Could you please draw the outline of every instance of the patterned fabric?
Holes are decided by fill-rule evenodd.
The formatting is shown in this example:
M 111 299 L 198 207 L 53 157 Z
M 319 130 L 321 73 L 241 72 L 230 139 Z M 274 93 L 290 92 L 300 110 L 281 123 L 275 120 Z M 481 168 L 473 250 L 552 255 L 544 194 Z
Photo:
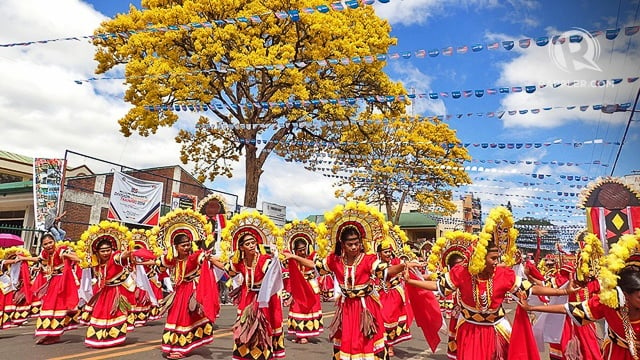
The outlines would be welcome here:
M 285 338 L 281 328 L 273 332 L 272 341 L 272 347 L 257 347 L 259 346 L 250 347 L 246 344 L 241 344 L 234 340 L 234 345 L 232 359 L 235 360 L 257 360 L 280 359 L 285 358 L 284 342 Z
M 581 302 L 569 303 L 565 305 L 568 316 L 577 324 L 581 325 L 590 323 L 604 318 L 608 326 L 608 334 L 602 344 L 602 353 L 603 359 L 610 360 L 633 360 L 627 346 L 624 328 L 619 311 L 611 308 L 601 303 L 600 302 L 599 296 L 595 295 L 588 300 Z M 640 320 L 630 323 L 637 338 L 640 338 Z M 635 347 L 640 348 L 640 341 Z

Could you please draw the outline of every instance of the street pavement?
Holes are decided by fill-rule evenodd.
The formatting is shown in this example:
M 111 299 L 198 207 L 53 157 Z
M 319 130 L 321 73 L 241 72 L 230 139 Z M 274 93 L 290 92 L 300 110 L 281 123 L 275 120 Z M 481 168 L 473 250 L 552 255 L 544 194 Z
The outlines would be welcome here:
M 108 349 L 91 349 L 84 346 L 85 327 L 64 333 L 60 343 L 49 345 L 35 345 L 33 335 L 35 320 L 31 320 L 26 326 L 0 331 L 0 359 L 20 360 L 25 359 L 75 360 L 130 359 L 163 359 L 160 347 L 160 340 L 164 324 L 162 320 L 151 323 L 128 334 L 125 345 Z M 233 344 L 231 329 L 236 315 L 234 306 L 222 306 L 219 319 L 216 323 L 215 339 L 213 343 L 195 350 L 188 359 L 215 359 L 226 360 L 231 359 Z M 414 324 L 412 328 L 413 339 L 396 346 L 394 359 L 415 360 L 425 359 L 446 360 L 446 334 L 441 332 L 441 342 L 435 354 L 431 354 L 420 330 Z M 325 333 L 324 334 L 305 345 L 293 343 L 288 336 L 285 346 L 287 359 L 326 360 L 332 359 L 332 347 Z M 334 304 L 324 302 L 325 325 L 330 324 L 334 314 Z M 513 306 L 507 305 L 507 312 L 512 313 Z

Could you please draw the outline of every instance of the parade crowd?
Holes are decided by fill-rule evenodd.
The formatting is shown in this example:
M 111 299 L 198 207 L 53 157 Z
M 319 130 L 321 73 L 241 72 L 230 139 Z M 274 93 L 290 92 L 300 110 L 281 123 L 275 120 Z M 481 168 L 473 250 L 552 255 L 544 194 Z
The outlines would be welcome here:
M 34 318 L 36 343 L 42 345 L 57 343 L 67 330 L 86 327 L 85 345 L 90 348 L 107 348 L 123 344 L 131 331 L 152 321 L 164 319 L 161 350 L 168 359 L 186 358 L 194 349 L 213 342 L 215 323 L 222 302 L 231 302 L 237 309 L 232 360 L 285 359 L 285 335 L 297 343 L 321 347 L 308 339 L 328 334 L 336 360 L 385 360 L 395 356 L 394 348 L 415 336 L 410 330 L 414 321 L 425 340 L 425 349 L 436 350 L 442 326 L 448 330 L 447 357 L 462 360 L 538 359 L 547 345 L 551 359 L 578 359 L 637 360 L 640 325 L 640 230 L 622 237 L 605 252 L 600 238 L 585 231 L 575 238 L 580 249 L 571 255 L 558 248 L 558 254 L 535 262 L 515 246 L 518 235 L 511 212 L 502 206 L 492 209 L 479 235 L 453 230 L 434 242 L 426 258 L 417 257 L 408 246 L 406 235 L 376 210 L 361 203 L 348 203 L 326 213 L 322 224 L 296 220 L 281 229 L 259 212 L 243 212 L 232 217 L 223 226 L 197 211 L 177 209 L 162 217 L 154 229 L 131 229 L 119 223 L 106 221 L 90 226 L 77 241 L 61 241 L 48 232 L 41 239 L 42 250 L 36 257 L 20 246 L 0 250 L 0 329 L 23 326 L 29 318 Z M 333 302 L 336 312 L 330 324 L 323 323 L 322 301 Z M 504 304 L 512 302 L 516 309 L 512 322 L 507 319 Z M 595 323 L 603 319 L 606 325 L 603 340 Z M 288 307 L 288 317 L 283 320 L 283 307 Z

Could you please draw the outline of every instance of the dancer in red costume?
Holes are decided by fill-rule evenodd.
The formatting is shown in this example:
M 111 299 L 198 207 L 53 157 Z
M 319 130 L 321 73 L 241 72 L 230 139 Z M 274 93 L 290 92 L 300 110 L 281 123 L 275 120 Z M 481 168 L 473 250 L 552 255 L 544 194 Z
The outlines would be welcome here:
M 86 303 L 82 311 L 83 321 L 88 325 L 84 342 L 86 346 L 93 348 L 107 348 L 123 344 L 126 340 L 127 333 L 133 330 L 133 318 L 130 312 L 134 297 L 133 290 L 135 285 L 129 278 L 130 253 L 127 246 L 132 235 L 126 227 L 116 222 L 104 221 L 92 226 L 82 234 L 81 239 L 78 243 L 78 256 L 82 258 L 81 266 L 87 270 L 82 272 L 84 278 L 81 283 L 91 282 L 91 278 L 96 280 L 91 290 L 93 293 Z
M 398 274 L 392 277 L 386 276 L 380 279 L 378 290 L 382 307 L 382 316 L 385 332 L 385 342 L 387 346 L 388 353 L 390 357 L 395 355 L 393 346 L 412 339 L 409 320 L 407 313 L 408 306 L 401 274 Z M 377 250 L 379 260 L 389 265 L 401 265 L 401 261 L 394 253 L 394 245 L 392 239 L 387 239 L 378 244 Z
M 289 278 L 286 282 L 285 287 L 291 296 L 292 301 L 288 312 L 288 333 L 295 336 L 295 342 L 303 344 L 308 343 L 308 338 L 319 336 L 323 331 L 323 325 L 320 291 L 315 269 L 302 266 L 292 260 L 288 262 Z M 312 260 L 315 259 L 315 240 L 318 234 L 316 224 L 305 220 L 301 221 L 295 220 L 291 224 L 285 224 L 283 238 L 291 252 L 298 256 Z
M 21 260 L 21 257 L 29 257 L 30 255 L 26 249 L 19 247 L 12 247 L 5 249 L 0 249 L 0 329 L 5 329 L 16 326 L 22 325 L 29 317 L 32 298 L 32 291 L 31 289 L 29 267 L 27 262 Z
M 640 336 L 640 254 L 638 250 L 640 234 L 640 229 L 636 229 L 635 235 L 623 235 L 619 241 L 611 246 L 610 251 L 603 262 L 606 266 L 601 269 L 600 276 L 603 287 L 599 295 L 595 295 L 586 301 L 544 306 L 531 306 L 523 299 L 523 307 L 528 311 L 567 314 L 576 325 L 587 325 L 603 318 L 607 323 L 607 334 L 602 346 L 602 356 L 584 357 L 611 360 L 636 360 L 640 358 L 637 340 Z
M 37 297 L 41 297 L 42 304 L 37 320 L 35 334 L 38 338 L 35 344 L 51 344 L 59 341 L 60 337 L 65 331 L 77 328 L 78 283 L 73 273 L 73 263 L 81 260 L 72 250 L 72 246 L 65 242 L 56 242 L 51 234 L 46 233 L 42 238 L 43 249 L 39 257 L 21 257 L 22 260 L 43 262 L 46 273 L 47 282 L 38 289 L 36 289 Z
M 460 231 L 446 232 L 443 237 L 437 239 L 428 258 L 428 270 L 433 272 L 434 280 L 437 271 L 442 273 L 449 272 L 457 266 L 467 266 L 472 255 L 473 247 L 478 240 L 478 236 Z M 446 297 L 451 298 L 452 306 L 451 315 L 449 321 L 448 332 L 447 355 L 449 359 L 457 359 L 457 349 L 456 336 L 460 311 L 459 294 L 457 290 Z
M 334 349 L 334 359 L 346 360 L 365 359 L 379 360 L 388 359 L 380 300 L 374 293 L 374 283 L 371 278 L 383 279 L 385 275 L 390 279 L 407 267 L 403 264 L 390 266 L 380 261 L 375 254 L 375 244 L 384 240 L 388 235 L 388 230 L 385 226 L 384 216 L 375 209 L 361 203 L 349 203 L 344 207 L 340 205 L 323 217 L 327 220 L 324 224 L 327 230 L 317 241 L 319 258 L 315 263 L 315 267 L 322 273 L 334 273 L 341 291 L 341 296 L 337 302 L 338 309 L 330 328 Z M 313 261 L 288 253 L 287 258 L 293 259 L 305 267 L 314 267 Z
M 161 257 L 158 264 L 170 270 L 175 290 L 163 300 L 163 310 L 167 310 L 167 318 L 162 337 L 162 352 L 170 359 L 176 359 L 183 358 L 195 349 L 213 341 L 214 323 L 220 308 L 218 293 L 215 278 L 209 262 L 213 260 L 210 253 L 196 247 L 196 242 L 212 243 L 211 227 L 204 216 L 191 210 L 176 209 L 163 217 L 160 221 L 161 226 L 153 230 L 157 234 L 158 244 L 164 247 L 166 254 Z
M 511 336 L 511 327 L 505 316 L 505 312 L 502 306 L 505 297 L 522 292 L 535 295 L 558 296 L 577 291 L 573 287 L 561 290 L 534 285 L 518 277 L 510 267 L 514 262 L 516 230 L 512 228 L 513 220 L 507 208 L 499 207 L 492 210 L 473 252 L 468 266 L 456 266 L 449 273 L 440 275 L 437 281 L 420 281 L 411 279 L 407 274 L 405 278 L 408 284 L 430 290 L 437 290 L 444 294 L 458 290 L 461 310 L 456 334 L 457 358 L 463 360 L 479 360 L 506 359 L 509 352 L 509 340 Z M 533 348 L 528 348 L 526 344 L 517 344 L 533 356 L 538 356 L 534 341 Z M 508 266 L 498 266 L 501 251 Z M 504 245 L 498 246 L 493 241 L 493 237 Z M 530 326 L 525 315 L 526 326 Z
M 230 277 L 234 277 L 238 274 L 242 275 L 242 285 L 240 286 L 237 312 L 238 318 L 233 327 L 234 343 L 232 360 L 255 360 L 278 359 L 285 357 L 282 307 L 278 291 L 283 289 L 280 260 L 274 257 L 276 251 L 272 248 L 278 239 L 279 231 L 269 218 L 257 212 L 236 214 L 228 223 L 222 233 L 221 258 L 214 264 L 227 272 Z M 278 247 L 284 248 L 281 242 Z
M 131 271 L 135 273 L 136 282 L 135 297 L 135 303 L 132 303 L 132 313 L 134 317 L 134 321 L 135 327 L 145 326 L 149 321 L 153 321 L 161 319 L 159 303 L 163 298 L 162 285 L 158 275 L 159 269 L 155 261 L 146 260 L 140 257 L 136 257 L 135 253 L 143 253 L 149 255 L 156 253 L 161 253 L 162 251 L 157 245 L 156 238 L 149 230 L 135 229 L 131 231 L 134 250 L 134 254 L 135 262 Z

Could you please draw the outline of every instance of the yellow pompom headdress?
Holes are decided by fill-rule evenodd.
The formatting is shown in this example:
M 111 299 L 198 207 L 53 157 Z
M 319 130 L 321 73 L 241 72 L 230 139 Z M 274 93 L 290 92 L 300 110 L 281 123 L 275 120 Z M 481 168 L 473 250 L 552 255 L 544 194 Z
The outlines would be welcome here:
M 292 253 L 294 252 L 295 246 L 295 242 L 300 239 L 304 241 L 307 247 L 308 254 L 315 252 L 315 242 L 318 235 L 318 227 L 316 224 L 305 219 L 306 220 L 294 220 L 292 223 L 284 224 L 282 236 L 284 243 Z
M 492 238 L 501 253 L 503 262 L 508 266 L 513 266 L 516 262 L 515 256 L 517 251 L 516 242 L 518 231 L 514 227 L 514 221 L 511 212 L 505 207 L 500 206 L 491 210 L 483 228 L 479 236 L 479 239 L 469 265 L 470 273 L 474 275 L 480 273 L 485 268 L 485 260 L 487 253 L 486 247 Z
M 582 281 L 598 277 L 600 272 L 601 262 L 604 255 L 604 250 L 602 246 L 602 243 L 595 234 L 590 233 L 586 230 L 582 230 L 577 234 L 576 239 L 580 248 L 576 256 L 577 263 L 576 266 L 576 276 L 577 280 Z
M 220 261 L 225 262 L 229 261 L 230 253 L 233 253 L 233 262 L 238 263 L 241 259 L 241 253 L 238 247 L 238 242 L 245 234 L 249 234 L 253 235 L 259 245 L 272 245 L 276 245 L 279 251 L 283 251 L 284 243 L 280 235 L 280 231 L 274 223 L 265 215 L 261 214 L 257 211 L 251 212 L 244 212 L 234 215 L 222 232 L 221 254 Z M 258 247 L 261 252 L 265 251 L 264 246 Z
M 146 249 L 152 251 L 156 256 L 160 256 L 163 252 L 163 250 L 157 243 L 157 236 L 153 234 L 152 230 L 138 229 L 134 229 L 130 231 L 132 235 L 129 245 L 130 250 L 142 249 Z
M 635 234 L 628 234 L 624 235 L 615 243 L 611 246 L 608 254 L 603 258 L 599 278 L 601 285 L 600 302 L 612 308 L 619 308 L 624 302 L 624 296 L 617 286 L 618 274 L 625 266 L 632 265 L 640 267 L 640 254 L 638 254 L 640 241 L 640 228 L 636 228 Z
M 0 260 L 6 260 L 11 259 L 19 254 L 26 257 L 30 257 L 31 256 L 30 252 L 26 249 L 22 247 L 14 246 L 7 248 L 0 248 Z
M 75 246 L 76 253 L 81 260 L 80 267 L 85 268 L 98 265 L 97 252 L 97 245 L 106 239 L 115 251 L 123 251 L 128 250 L 131 233 L 127 227 L 117 222 L 103 220 L 98 225 L 92 225 L 81 235 L 80 239 Z
M 366 253 L 373 253 L 375 244 L 384 240 L 388 235 L 389 229 L 383 214 L 376 209 L 367 205 L 364 203 L 348 202 L 345 206 L 339 205 L 324 214 L 324 223 L 319 225 L 320 233 L 317 241 L 319 258 L 323 258 L 335 250 L 335 246 L 344 230 L 351 227 L 356 229 L 360 236 Z
M 391 248 L 395 254 L 401 257 L 405 257 L 411 260 L 415 259 L 416 257 L 415 253 L 411 249 L 408 243 L 408 238 L 406 234 L 398 225 L 394 225 L 393 226 L 391 222 L 387 222 L 388 232 L 388 237 L 381 242 L 382 249 L 386 249 Z
M 202 240 L 207 247 L 213 240 L 211 224 L 207 222 L 207 218 L 203 215 L 190 209 L 183 209 L 177 208 L 161 217 L 159 221 L 159 226 L 154 227 L 151 234 L 157 237 L 157 243 L 163 250 L 167 252 L 167 258 L 171 259 L 176 255 L 175 242 L 177 236 L 183 234 L 187 236 L 191 242 L 194 250 L 198 249 L 196 243 Z
M 434 279 L 437 271 L 448 271 L 447 265 L 450 257 L 455 254 L 462 256 L 463 260 L 463 264 L 468 264 L 471 257 L 472 250 L 478 239 L 476 235 L 461 231 L 451 231 L 445 233 L 443 237 L 438 238 L 432 247 L 431 252 L 427 260 L 428 261 L 427 268 L 432 274 Z

